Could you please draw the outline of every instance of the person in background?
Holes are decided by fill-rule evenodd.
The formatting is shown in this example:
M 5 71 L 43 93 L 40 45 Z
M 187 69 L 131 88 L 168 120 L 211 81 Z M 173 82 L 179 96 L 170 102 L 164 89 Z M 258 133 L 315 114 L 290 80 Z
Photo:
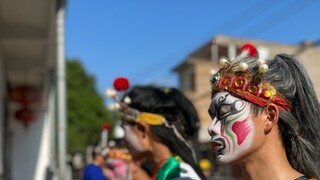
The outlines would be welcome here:
M 125 93 L 120 103 L 121 107 L 120 111 L 122 122 L 122 126 L 125 131 L 125 135 L 124 139 L 128 143 L 128 147 L 135 161 L 141 162 L 145 160 L 151 162 L 152 170 L 151 177 L 146 179 L 164 180 L 177 179 L 191 179 L 196 180 L 205 178 L 198 164 L 194 148 L 190 140 L 195 137 L 198 131 L 199 123 L 197 112 L 189 100 L 178 90 L 174 88 L 161 88 L 150 86 L 134 86 L 130 91 Z
M 202 171 L 206 178 L 209 178 L 211 175 L 211 170 L 212 166 L 210 161 L 207 159 L 201 159 L 199 162 L 200 168 L 201 166 Z
M 105 163 L 106 157 L 104 151 L 97 147 L 92 153 L 93 161 L 93 162 L 86 167 L 83 173 L 83 175 L 82 179 L 85 180 L 107 180 L 107 177 L 104 175 L 103 170 Z
M 312 83 L 304 67 L 292 56 L 284 54 L 277 55 L 273 59 L 269 60 L 260 59 L 256 49 L 252 44 L 247 44 L 242 47 L 242 53 L 237 57 L 231 61 L 223 59 L 220 62 L 221 69 L 217 73 L 212 76 L 211 83 L 212 94 L 211 103 L 209 107 L 209 113 L 212 119 L 212 123 L 208 129 L 212 139 L 212 144 L 213 150 L 216 154 L 217 161 L 221 164 L 238 164 L 242 167 L 244 179 L 257 180 L 283 179 L 288 180 L 293 180 L 320 179 L 320 138 L 319 134 L 320 130 L 320 106 Z
M 132 180 L 132 177 L 130 172 L 133 167 L 131 167 L 132 162 L 132 158 L 127 149 L 123 147 L 123 148 L 118 147 L 114 146 L 115 147 L 110 147 L 108 148 L 107 159 L 106 163 L 107 167 L 105 173 L 107 176 L 109 180 Z

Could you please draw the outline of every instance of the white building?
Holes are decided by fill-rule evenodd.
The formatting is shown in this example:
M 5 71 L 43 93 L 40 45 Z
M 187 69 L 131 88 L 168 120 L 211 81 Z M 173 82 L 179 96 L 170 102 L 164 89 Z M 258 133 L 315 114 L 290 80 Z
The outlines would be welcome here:
M 0 180 L 38 180 L 49 179 L 48 167 L 58 167 L 55 176 L 60 175 L 60 179 L 67 179 L 65 175 L 66 166 L 65 133 L 65 125 L 64 48 L 64 18 L 65 0 L 0 0 Z M 32 120 L 26 127 L 22 120 Z M 40 101 L 32 103 L 36 99 Z

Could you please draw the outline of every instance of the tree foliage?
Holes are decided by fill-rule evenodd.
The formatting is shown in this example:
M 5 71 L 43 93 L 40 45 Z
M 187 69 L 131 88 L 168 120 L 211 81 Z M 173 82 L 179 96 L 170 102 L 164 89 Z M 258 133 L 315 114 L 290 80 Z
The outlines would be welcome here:
M 68 132 L 68 152 L 71 153 L 80 152 L 84 152 L 87 145 L 96 145 L 99 141 L 103 123 L 107 123 L 111 124 L 109 118 L 108 120 L 107 111 L 103 103 L 103 97 L 99 95 L 95 87 L 95 79 L 93 76 L 86 73 L 85 70 L 79 61 L 75 59 L 66 61 L 67 73 L 67 110 Z

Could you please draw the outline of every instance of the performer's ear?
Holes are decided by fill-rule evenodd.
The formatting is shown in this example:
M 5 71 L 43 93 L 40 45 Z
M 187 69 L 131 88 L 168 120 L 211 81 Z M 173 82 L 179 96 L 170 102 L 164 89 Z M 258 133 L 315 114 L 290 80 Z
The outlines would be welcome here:
M 145 135 L 149 133 L 151 129 L 149 125 L 145 123 L 137 123 L 137 127 L 140 132 L 142 133 L 143 137 L 145 137 Z
M 268 105 L 265 109 L 266 116 L 265 121 L 265 125 L 264 129 L 265 133 L 269 133 L 272 129 L 273 127 L 277 125 L 279 118 L 279 108 L 274 104 L 272 103 Z

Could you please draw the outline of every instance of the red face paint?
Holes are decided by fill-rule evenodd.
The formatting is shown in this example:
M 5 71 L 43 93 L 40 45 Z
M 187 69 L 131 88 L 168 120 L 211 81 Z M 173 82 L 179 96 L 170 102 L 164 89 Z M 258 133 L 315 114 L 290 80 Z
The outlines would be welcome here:
M 250 153 L 253 141 L 254 135 L 254 123 L 251 117 L 251 111 L 250 107 L 248 103 L 240 99 L 233 96 L 230 93 L 220 92 L 215 94 L 209 108 L 209 113 L 212 118 L 212 123 L 208 129 L 210 134 L 212 138 L 213 150 L 216 154 L 217 158 L 217 162 L 222 164 L 226 164 L 234 162 L 240 158 L 245 154 Z
M 238 121 L 233 124 L 232 127 L 232 131 L 236 134 L 237 138 L 237 143 L 238 145 L 243 144 L 241 143 L 245 140 L 251 129 L 247 124 L 248 124 L 248 117 L 242 121 Z

